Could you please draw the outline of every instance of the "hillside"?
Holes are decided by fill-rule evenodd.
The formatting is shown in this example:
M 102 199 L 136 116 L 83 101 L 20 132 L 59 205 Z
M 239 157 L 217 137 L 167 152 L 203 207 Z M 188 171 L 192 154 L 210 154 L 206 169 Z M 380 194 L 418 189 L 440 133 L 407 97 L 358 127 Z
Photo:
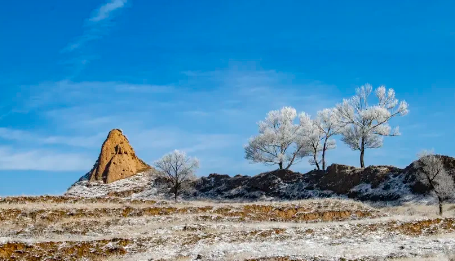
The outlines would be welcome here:
M 311 171 L 304 174 L 287 170 L 277 170 L 252 176 L 237 175 L 232 177 L 228 175 L 212 174 L 206 177 L 201 177 L 187 184 L 188 188 L 182 196 L 187 199 L 253 200 L 291 200 L 312 198 L 341 197 L 370 201 L 407 201 L 421 199 L 428 191 L 426 187 L 415 181 L 414 174 L 417 170 L 414 162 L 407 167 L 402 169 L 391 166 L 372 166 L 362 169 L 344 165 L 334 164 L 328 167 L 327 172 L 317 171 Z M 78 181 L 68 191 L 65 195 L 90 197 L 101 196 L 111 196 L 141 198 L 166 198 L 168 189 L 165 180 L 158 175 L 156 171 L 151 170 L 110 184 L 95 183 L 84 180 Z M 443 160 L 447 170 L 455 178 L 455 159 L 447 156 L 440 156 Z

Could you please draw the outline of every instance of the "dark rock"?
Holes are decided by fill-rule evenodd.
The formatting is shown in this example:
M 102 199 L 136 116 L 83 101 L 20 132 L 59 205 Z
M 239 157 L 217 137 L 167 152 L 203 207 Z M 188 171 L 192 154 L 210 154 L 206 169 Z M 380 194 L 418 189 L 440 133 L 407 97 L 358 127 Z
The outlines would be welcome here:
M 276 170 L 259 174 L 255 176 L 245 176 L 238 174 L 233 177 L 223 174 L 211 174 L 207 177 L 202 177 L 194 183 L 194 190 L 190 196 L 194 197 L 205 197 L 225 199 L 257 199 L 264 196 L 276 199 L 301 199 L 315 197 L 324 197 L 336 195 L 343 195 L 360 200 L 379 201 L 393 201 L 398 200 L 409 193 L 418 194 L 425 194 L 429 190 L 415 179 L 416 164 L 414 163 L 404 169 L 391 166 L 371 166 L 364 168 L 335 164 L 330 165 L 326 171 L 313 170 L 305 174 L 300 173 L 289 170 Z M 447 156 L 440 156 L 449 172 L 455 177 L 455 159 Z

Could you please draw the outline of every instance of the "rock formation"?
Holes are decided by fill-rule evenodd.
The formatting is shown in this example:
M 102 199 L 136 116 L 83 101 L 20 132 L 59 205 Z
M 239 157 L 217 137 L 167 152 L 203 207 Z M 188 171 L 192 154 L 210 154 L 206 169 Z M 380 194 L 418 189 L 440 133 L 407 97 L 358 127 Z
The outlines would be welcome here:
M 402 202 L 422 199 L 429 191 L 425 185 L 418 182 L 415 178 L 415 173 L 419 170 L 414 162 L 404 169 L 391 166 L 371 166 L 364 168 L 335 164 L 330 165 L 326 171 L 313 170 L 304 174 L 287 170 L 276 170 L 252 176 L 237 175 L 233 176 L 212 173 L 208 176 L 189 181 L 183 185 L 186 189 L 182 192 L 182 197 L 190 199 L 202 199 L 265 200 L 282 200 L 289 199 L 293 200 L 338 196 L 346 197 L 364 201 L 391 201 Z M 70 188 L 67 195 L 74 196 L 106 196 L 148 198 L 158 198 L 168 194 L 171 189 L 166 178 L 151 171 L 145 171 L 151 167 L 136 157 L 126 138 L 120 130 L 112 130 L 103 146 L 100 156 L 92 171 L 83 177 Z M 439 155 L 445 168 L 455 180 L 455 158 Z M 91 183 L 88 181 L 101 181 L 105 183 L 109 183 L 121 179 L 125 179 L 120 182 L 111 185 Z M 134 175 L 144 171 L 141 175 Z
M 122 131 L 118 129 L 110 131 L 107 138 L 103 144 L 100 155 L 93 168 L 88 174 L 89 180 L 91 182 L 96 181 L 100 181 L 104 183 L 111 183 L 118 180 L 130 177 L 138 173 L 142 172 L 151 168 L 151 167 L 137 157 L 127 138 L 123 135 Z

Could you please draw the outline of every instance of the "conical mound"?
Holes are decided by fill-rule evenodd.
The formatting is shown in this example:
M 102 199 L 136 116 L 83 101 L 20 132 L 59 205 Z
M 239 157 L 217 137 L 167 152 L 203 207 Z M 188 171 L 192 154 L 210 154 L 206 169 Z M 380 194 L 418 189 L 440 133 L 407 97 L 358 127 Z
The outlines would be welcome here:
M 151 168 L 151 167 L 137 157 L 133 149 L 128 140 L 119 129 L 115 129 L 110 131 L 107 138 L 103 144 L 99 157 L 93 168 L 89 173 L 89 182 L 97 181 L 101 181 L 104 183 L 111 183 L 115 181 L 130 177 L 138 173 L 142 172 Z

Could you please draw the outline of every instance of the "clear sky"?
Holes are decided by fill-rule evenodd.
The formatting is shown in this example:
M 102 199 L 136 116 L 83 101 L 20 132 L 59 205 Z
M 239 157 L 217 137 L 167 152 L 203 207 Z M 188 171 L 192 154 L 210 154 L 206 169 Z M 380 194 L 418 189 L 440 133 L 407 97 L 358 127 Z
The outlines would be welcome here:
M 414 160 L 417 152 L 422 149 L 434 149 L 436 153 L 455 156 L 455 1 L 274 1 L 234 0 L 224 1 L 202 0 L 195 1 L 103 0 L 18 0 L 1 2 L 0 14 L 0 195 L 62 194 L 74 181 L 91 169 L 98 155 L 102 143 L 111 128 L 122 128 L 140 157 L 150 164 L 165 153 L 175 149 L 182 149 L 199 158 L 202 163 L 198 175 L 213 173 L 252 175 L 271 168 L 249 163 L 244 159 L 243 145 L 257 132 L 256 122 L 264 118 L 267 111 L 287 105 L 314 115 L 317 110 L 332 106 L 353 95 L 356 87 L 366 83 L 395 89 L 398 99 L 407 101 L 410 105 L 410 115 L 392 120 L 391 126 L 400 126 L 402 136 L 387 138 L 383 148 L 366 151 L 366 164 L 384 164 L 404 167 Z M 338 149 L 328 152 L 328 161 L 359 166 L 358 154 L 338 141 Z M 305 161 L 293 169 L 302 172 L 311 168 Z

